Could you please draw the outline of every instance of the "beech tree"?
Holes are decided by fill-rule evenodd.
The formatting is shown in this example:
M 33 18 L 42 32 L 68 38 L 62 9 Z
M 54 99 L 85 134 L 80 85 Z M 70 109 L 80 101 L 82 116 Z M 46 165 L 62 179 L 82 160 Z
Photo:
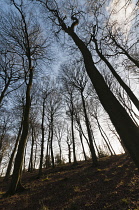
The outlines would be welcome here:
M 41 96 L 41 100 L 40 98 L 42 105 L 41 103 L 42 108 L 41 115 L 41 131 L 42 135 L 41 144 L 41 152 L 40 159 L 39 172 L 38 176 L 40 177 L 42 175 L 42 171 L 44 156 L 44 148 L 45 132 L 45 116 L 47 99 L 49 95 L 50 93 L 51 95 L 52 90 L 50 86 L 50 78 L 45 78 L 45 82 L 43 83 L 41 89 L 40 87 Z
M 74 125 L 74 121 L 75 105 L 75 101 L 76 99 L 75 94 L 75 90 L 74 86 L 70 86 L 68 82 L 68 77 L 67 79 L 66 75 L 62 74 L 61 76 L 61 80 L 63 84 L 63 94 L 65 99 L 66 107 L 67 107 L 66 110 L 66 115 L 69 117 L 71 126 L 70 125 L 71 129 L 71 133 L 70 131 L 72 142 L 73 148 L 73 159 L 75 165 L 77 163 L 76 152 L 75 138 Z M 70 142 L 67 138 L 67 143 L 69 147 L 70 146 L 69 142 Z M 66 137 L 68 138 L 70 137 Z M 70 150 L 70 147 L 69 148 Z
M 97 158 L 94 147 L 93 142 L 93 138 L 91 133 L 90 124 L 87 112 L 85 101 L 84 92 L 87 85 L 88 79 L 88 78 L 84 69 L 84 66 L 83 68 L 80 62 L 79 65 L 75 64 L 74 63 L 74 68 L 71 64 L 71 67 L 66 67 L 66 65 L 64 70 L 63 68 L 63 74 L 65 75 L 65 79 L 68 81 L 66 82 L 72 89 L 72 85 L 74 87 L 78 94 L 79 92 L 81 100 L 81 101 L 83 109 L 84 116 L 85 120 L 85 123 L 87 131 L 89 143 L 89 146 L 92 158 L 93 165 L 97 165 Z M 74 117 L 75 115 L 75 107 L 74 109 Z M 80 136 L 81 138 L 81 135 Z
M 57 84 L 53 81 L 51 85 L 52 85 L 51 91 L 47 98 L 46 107 L 46 113 L 48 121 L 49 127 L 49 143 L 51 155 L 52 166 L 53 168 L 55 167 L 54 158 L 53 144 L 54 138 L 54 132 L 56 125 L 58 116 L 60 115 L 60 111 L 62 104 L 62 97 L 57 85 L 55 85 Z
M 12 1 L 12 3 L 14 7 L 15 12 L 14 13 L 14 18 L 16 18 L 16 21 L 14 21 L 14 30 L 5 32 L 8 34 L 11 45 L 15 49 L 16 53 L 20 55 L 21 59 L 21 64 L 23 71 L 24 69 L 24 74 L 26 89 L 25 99 L 24 112 L 22 126 L 22 131 L 18 148 L 15 160 L 13 173 L 11 183 L 6 195 L 10 195 L 15 193 L 18 190 L 24 190 L 24 188 L 21 183 L 21 178 L 22 170 L 24 155 L 24 151 L 27 139 L 29 127 L 29 118 L 31 103 L 31 97 L 30 97 L 33 80 L 33 76 L 36 62 L 39 57 L 43 55 L 44 49 L 44 45 L 45 43 L 41 33 L 40 27 L 38 23 L 34 23 L 34 21 L 30 22 L 30 17 L 26 15 L 25 8 L 25 7 L 22 1 L 21 0 L 20 5 L 13 0 Z
M 65 132 L 65 121 L 58 121 L 58 123 L 55 129 L 55 130 L 54 134 L 57 140 L 59 149 L 59 154 L 57 154 L 57 158 L 58 164 L 60 164 L 61 166 L 62 160 L 62 147 L 61 146 L 62 142 L 62 138 Z

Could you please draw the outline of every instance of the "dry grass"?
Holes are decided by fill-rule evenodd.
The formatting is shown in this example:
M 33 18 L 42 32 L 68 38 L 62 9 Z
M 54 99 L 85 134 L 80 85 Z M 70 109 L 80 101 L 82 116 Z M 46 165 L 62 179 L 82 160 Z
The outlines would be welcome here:
M 2 194 L 7 191 L 10 181 L 4 184 L 2 177 L 0 180 L 0 209 L 3 210 L 23 209 L 30 210 L 32 209 L 37 210 L 83 210 L 87 209 L 94 210 L 101 210 L 105 209 L 110 210 L 129 210 L 127 209 L 139 210 L 139 200 L 138 196 L 139 192 L 139 175 L 138 171 L 135 167 L 130 158 L 125 155 L 119 155 L 115 156 L 101 159 L 98 168 L 93 168 L 91 161 L 85 162 L 79 162 L 77 166 L 69 165 L 65 165 L 52 169 L 43 169 L 43 176 L 39 179 L 37 179 L 37 170 L 32 173 L 27 172 L 23 174 L 23 183 L 29 190 L 19 193 L 7 198 L 2 198 Z

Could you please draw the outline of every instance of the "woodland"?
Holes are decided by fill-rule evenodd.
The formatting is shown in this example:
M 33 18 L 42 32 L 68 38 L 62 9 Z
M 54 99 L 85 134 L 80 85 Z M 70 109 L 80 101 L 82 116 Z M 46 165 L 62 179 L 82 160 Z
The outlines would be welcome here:
M 139 186 L 139 92 L 139 1 L 127 0 L 41 0 L 8 0 L 0 2 L 0 105 L 0 209 L 110 209 L 139 209 L 139 202 L 138 198 Z

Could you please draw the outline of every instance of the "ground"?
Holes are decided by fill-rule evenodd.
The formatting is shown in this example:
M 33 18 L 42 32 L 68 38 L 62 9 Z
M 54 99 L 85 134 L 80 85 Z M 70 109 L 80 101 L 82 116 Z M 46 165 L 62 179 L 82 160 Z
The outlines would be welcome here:
M 10 182 L 10 179 L 7 183 L 3 182 L 3 178 L 0 178 L 0 192 L 1 196 L 0 201 L 0 210 L 16 210 L 20 209 L 31 210 L 31 209 L 38 210 L 84 210 L 88 209 L 93 210 L 139 210 L 139 171 L 134 165 L 130 158 L 126 155 L 119 155 L 111 157 L 107 157 L 100 159 L 99 164 L 97 168 L 92 167 L 91 161 L 83 162 L 79 162 L 76 166 L 68 164 L 51 169 L 43 169 L 43 175 L 39 180 L 37 177 L 38 172 L 37 170 L 32 173 L 26 172 L 23 175 L 22 181 L 27 190 L 21 193 L 18 193 L 10 197 L 4 198 L 2 196 L 6 191 Z

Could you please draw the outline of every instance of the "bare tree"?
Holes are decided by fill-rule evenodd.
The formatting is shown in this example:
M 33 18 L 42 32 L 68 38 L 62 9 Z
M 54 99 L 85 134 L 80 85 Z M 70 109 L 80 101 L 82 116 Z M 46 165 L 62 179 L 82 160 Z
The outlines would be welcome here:
M 0 82 L 1 86 L 0 87 L 1 91 L 0 98 L 0 105 L 5 97 L 12 92 L 21 86 L 23 84 L 18 80 L 21 79 L 21 74 L 19 68 L 17 68 L 15 59 L 15 55 L 10 52 L 8 52 L 8 49 L 3 48 L 3 50 L 0 54 L 0 66 L 1 70 L 0 75 Z M 5 42 L 5 40 L 1 40 L 4 42 Z M 2 30 L 1 28 L 1 32 L 2 34 Z M 2 47 L 4 47 L 3 45 Z
M 18 190 L 24 190 L 23 186 L 21 184 L 21 175 L 23 162 L 25 145 L 26 145 L 29 127 L 29 118 L 31 103 L 31 97 L 30 97 L 33 79 L 34 70 L 35 66 L 33 66 L 33 61 L 37 61 L 37 58 L 42 55 L 41 48 L 43 52 L 43 48 L 44 42 L 42 44 L 42 40 L 41 34 L 40 27 L 37 22 L 35 24 L 28 21 L 24 10 L 24 6 L 22 0 L 20 5 L 19 5 L 13 0 L 12 1 L 12 2 L 15 8 L 16 13 L 16 21 L 14 21 L 14 30 L 5 32 L 8 34 L 9 40 L 11 40 L 11 47 L 13 46 L 15 49 L 17 54 L 20 54 L 22 62 L 21 64 L 23 69 L 24 69 L 24 73 L 26 88 L 25 104 L 24 108 L 23 125 L 21 136 L 15 161 L 13 173 L 11 183 L 6 195 L 10 195 L 15 193 Z
M 88 78 L 84 69 L 81 65 L 81 63 L 79 63 L 79 65 L 74 64 L 74 67 L 66 67 L 66 65 L 63 69 L 63 75 L 66 75 L 64 76 L 63 76 L 66 81 L 66 82 L 71 88 L 74 87 L 78 94 L 79 92 L 82 104 L 85 121 L 85 123 L 87 131 L 89 143 L 89 146 L 92 158 L 93 164 L 95 167 L 97 164 L 97 158 L 94 147 L 93 142 L 93 138 L 91 133 L 90 124 L 87 112 L 85 100 L 84 93 L 84 91 L 87 85 L 88 79 Z M 75 109 L 74 111 L 74 116 L 75 114 Z
M 43 86 L 42 99 L 42 114 L 41 112 L 42 117 L 41 128 L 42 135 L 41 148 L 40 162 L 39 171 L 39 176 L 38 174 L 39 178 L 42 174 L 43 161 L 44 153 L 43 155 L 44 150 L 44 146 L 45 130 L 44 125 L 45 119 L 46 105 L 46 101 L 49 95 L 52 91 L 52 89 L 50 89 L 49 84 L 48 77 L 45 82 L 45 86 Z M 43 88 L 46 87 L 45 89 Z
M 56 137 L 58 142 L 59 152 L 59 157 L 58 155 L 59 159 L 59 164 L 63 163 L 62 162 L 62 147 L 61 149 L 62 138 L 64 134 L 65 130 L 65 121 L 61 122 L 63 121 L 59 121 L 57 124 L 56 129 L 55 127 L 55 132 L 54 133 Z
M 116 98 L 107 85 L 103 77 L 96 66 L 92 57 L 92 55 L 85 43 L 81 40 L 74 30 L 75 27 L 79 22 L 78 18 L 72 14 L 71 13 L 72 20 L 74 19 L 73 24 L 72 22 L 71 26 L 67 26 L 65 22 L 65 17 L 60 14 L 60 11 L 56 2 L 52 1 L 53 2 L 45 1 L 40 1 L 46 8 L 50 13 L 52 16 L 53 21 L 58 25 L 59 29 L 61 29 L 72 38 L 72 39 L 80 51 L 83 57 L 86 70 L 87 73 L 90 78 L 97 93 L 100 101 L 105 109 L 109 115 L 111 120 L 122 140 L 125 146 L 129 152 L 137 167 L 139 167 L 139 155 L 138 157 L 139 144 L 138 140 L 139 136 L 139 130 L 127 113 L 126 111 Z
M 74 105 L 75 101 L 75 89 L 74 87 L 69 85 L 66 76 L 65 78 L 63 74 L 61 77 L 61 80 L 63 84 L 63 92 L 67 108 L 66 115 L 70 118 L 71 128 L 71 134 L 73 149 L 73 161 L 75 165 L 77 163 L 76 154 L 75 138 L 74 129 L 74 115 L 75 109 Z M 69 142 L 68 140 L 67 142 Z
M 91 35 L 93 36 L 93 42 L 95 43 L 95 47 L 96 51 L 99 56 L 106 64 L 110 70 L 121 86 L 126 92 L 134 104 L 139 111 L 139 101 L 132 91 L 121 78 L 110 63 L 107 58 L 103 55 L 102 50 L 103 49 L 99 49 L 98 45 L 97 40 L 95 37 L 95 35 Z
M 54 167 L 55 166 L 54 161 L 53 143 L 54 137 L 54 132 L 56 125 L 57 119 L 60 113 L 61 105 L 62 105 L 61 102 L 62 102 L 61 100 L 62 98 L 59 90 L 58 89 L 58 88 L 54 81 L 52 85 L 52 87 L 51 91 L 52 90 L 47 99 L 46 108 L 46 112 L 48 120 L 49 126 L 49 137 L 50 145 L 49 143 L 51 154 L 52 167 Z

